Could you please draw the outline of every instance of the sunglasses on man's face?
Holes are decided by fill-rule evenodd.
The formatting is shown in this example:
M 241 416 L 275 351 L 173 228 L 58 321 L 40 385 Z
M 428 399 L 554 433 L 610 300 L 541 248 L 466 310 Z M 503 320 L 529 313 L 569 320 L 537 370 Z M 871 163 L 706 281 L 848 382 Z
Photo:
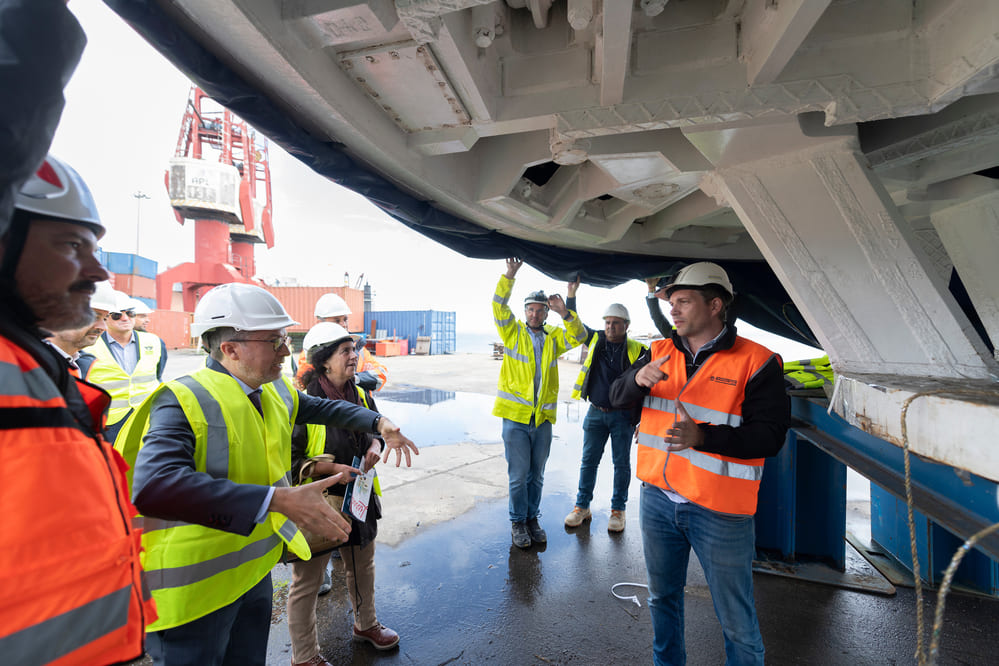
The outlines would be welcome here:
M 110 313 L 110 318 L 115 321 L 120 320 L 123 316 L 127 316 L 128 318 L 132 318 L 136 315 L 133 310 L 127 310 L 120 312 L 114 312 Z

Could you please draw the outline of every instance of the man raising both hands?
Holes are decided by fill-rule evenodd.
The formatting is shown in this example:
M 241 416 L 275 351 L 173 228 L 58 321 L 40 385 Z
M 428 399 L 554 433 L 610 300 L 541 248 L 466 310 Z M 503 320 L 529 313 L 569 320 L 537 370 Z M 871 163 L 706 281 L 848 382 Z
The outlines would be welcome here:
M 684 663 L 684 592 L 690 548 L 694 550 L 705 572 L 716 613 L 723 629 L 727 664 L 764 664 L 764 648 L 754 607 L 751 566 L 755 551 L 754 517 L 765 457 L 775 455 L 782 446 L 790 419 L 780 357 L 758 344 L 737 336 L 734 325 L 726 322 L 725 312 L 735 294 L 723 268 L 710 262 L 698 262 L 683 269 L 655 294 L 669 301 L 675 329 L 671 339 L 658 340 L 611 386 L 610 399 L 615 408 L 643 403 L 638 439 L 637 474 L 642 481 L 641 524 L 649 587 L 655 665 Z
M 524 301 L 525 322 L 518 321 L 508 304 L 515 276 L 524 262 L 516 257 L 506 259 L 506 273 L 501 276 L 492 300 L 494 321 L 504 346 L 504 352 L 493 415 L 502 418 L 502 431 L 509 476 L 509 515 L 512 525 L 512 541 L 518 548 L 528 548 L 533 543 L 546 543 L 546 535 L 538 520 L 544 472 L 550 449 L 553 423 L 556 419 L 559 379 L 557 367 L 558 356 L 585 341 L 585 330 L 576 315 L 568 309 L 560 295 L 547 296 L 541 291 L 530 292 Z M 562 317 L 565 329 L 544 323 L 550 309 Z

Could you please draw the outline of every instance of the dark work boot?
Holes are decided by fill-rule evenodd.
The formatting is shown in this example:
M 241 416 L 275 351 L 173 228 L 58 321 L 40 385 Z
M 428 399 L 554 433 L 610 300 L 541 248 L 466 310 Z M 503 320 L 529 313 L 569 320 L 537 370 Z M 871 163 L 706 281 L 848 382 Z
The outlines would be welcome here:
M 546 543 L 547 537 L 545 530 L 540 525 L 537 517 L 527 520 L 527 529 L 531 540 L 536 543 Z
M 526 522 L 512 522 L 512 541 L 514 545 L 522 549 L 530 548 L 532 542 Z

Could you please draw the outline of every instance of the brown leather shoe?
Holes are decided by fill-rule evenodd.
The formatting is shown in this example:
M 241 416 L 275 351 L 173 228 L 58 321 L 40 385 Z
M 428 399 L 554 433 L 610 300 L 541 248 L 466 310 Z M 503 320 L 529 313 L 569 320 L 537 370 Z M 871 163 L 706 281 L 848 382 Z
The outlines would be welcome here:
M 317 654 L 317 655 L 305 662 L 298 663 L 292 662 L 292 666 L 332 666 L 321 654 Z
M 366 641 L 373 645 L 377 650 L 387 650 L 396 646 L 400 639 L 399 635 L 394 631 L 379 623 L 373 627 L 363 631 L 359 631 L 354 625 L 353 630 L 353 634 L 354 640 L 362 641 Z

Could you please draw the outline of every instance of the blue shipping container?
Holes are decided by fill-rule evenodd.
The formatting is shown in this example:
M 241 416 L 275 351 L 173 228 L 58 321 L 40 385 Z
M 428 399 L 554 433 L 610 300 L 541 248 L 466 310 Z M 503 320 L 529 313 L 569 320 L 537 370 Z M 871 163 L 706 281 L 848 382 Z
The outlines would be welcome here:
M 158 263 L 155 261 L 148 258 L 136 255 L 134 258 L 133 273 L 135 275 L 152 279 L 155 279 L 157 275 Z
M 157 303 L 156 299 L 143 297 L 131 297 L 144 303 L 150 308 L 154 310 L 157 309 Z
M 147 278 L 156 279 L 158 265 L 156 261 L 137 255 L 124 253 L 112 252 L 105 252 L 102 262 L 107 269 L 113 273 L 127 275 L 136 275 Z
M 454 353 L 456 349 L 456 312 L 428 310 L 426 311 L 372 311 L 366 316 L 365 329 L 370 331 L 372 319 L 376 322 L 376 330 L 385 330 L 387 336 L 407 339 L 410 351 L 416 350 L 417 337 L 430 337 L 430 355 L 439 354 Z

